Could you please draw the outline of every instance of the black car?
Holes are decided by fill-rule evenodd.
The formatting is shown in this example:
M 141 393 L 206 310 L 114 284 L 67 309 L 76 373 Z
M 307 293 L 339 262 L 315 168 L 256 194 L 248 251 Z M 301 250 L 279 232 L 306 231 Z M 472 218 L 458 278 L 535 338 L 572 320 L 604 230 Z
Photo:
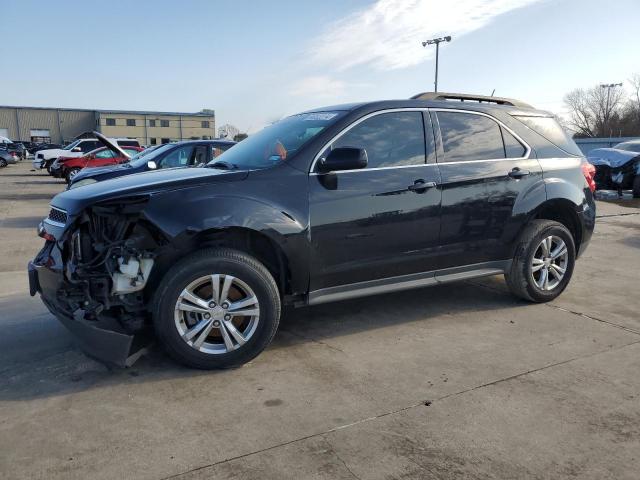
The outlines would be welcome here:
M 587 248 L 596 221 L 592 174 L 580 151 L 551 115 L 514 100 L 453 94 L 426 93 L 410 99 L 334 106 L 290 116 L 250 136 L 204 167 L 165 170 L 126 176 L 63 192 L 52 199 L 50 212 L 39 228 L 46 244 L 29 265 L 31 295 L 39 292 L 46 306 L 75 333 L 91 356 L 126 365 L 151 329 L 171 356 L 194 368 L 219 368 L 245 363 L 263 351 L 276 333 L 283 305 L 304 306 L 503 273 L 513 294 L 532 302 L 549 302 L 564 290 L 572 275 L 575 259 Z
M 101 167 L 83 169 L 73 178 L 69 186 L 70 189 L 97 182 L 135 173 L 140 173 L 158 169 L 194 166 L 207 163 L 235 145 L 234 141 L 214 140 L 192 140 L 154 146 L 144 150 L 125 163 Z M 114 150 L 118 148 L 104 137 L 103 142 L 108 142 Z

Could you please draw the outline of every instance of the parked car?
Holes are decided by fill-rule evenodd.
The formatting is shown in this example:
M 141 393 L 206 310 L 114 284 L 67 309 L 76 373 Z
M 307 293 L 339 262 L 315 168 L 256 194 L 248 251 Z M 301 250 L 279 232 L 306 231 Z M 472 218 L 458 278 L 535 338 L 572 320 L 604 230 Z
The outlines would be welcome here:
M 27 153 L 26 149 L 22 143 L 18 142 L 2 142 L 0 145 L 0 149 L 5 150 L 14 155 L 18 160 L 22 160 L 27 157 Z
M 595 168 L 595 175 L 594 179 L 597 190 L 610 189 L 617 190 L 620 197 L 623 190 L 630 189 L 632 190 L 634 198 L 640 198 L 640 141 L 630 141 L 618 144 L 611 148 L 602 148 L 591 150 L 587 155 L 587 159 Z
M 73 188 L 126 175 L 164 168 L 185 167 L 191 167 L 207 163 L 233 146 L 236 142 L 220 140 L 192 140 L 160 145 L 145 149 L 129 160 L 119 164 L 98 168 L 85 169 L 77 173 L 71 180 L 69 188 Z
M 90 169 L 96 167 L 101 167 L 121 164 L 127 161 L 132 157 L 143 151 L 141 147 L 127 147 L 116 150 L 110 147 L 103 146 L 92 151 L 81 157 L 73 157 L 59 156 L 54 162 L 51 168 L 51 175 L 57 178 L 64 178 L 69 184 L 78 173 L 85 168 Z
M 5 167 L 9 164 L 15 164 L 17 161 L 17 157 L 14 155 L 10 154 L 7 150 L 1 149 L 0 150 L 0 167 Z
M 76 140 L 62 149 L 55 148 L 51 149 L 40 150 L 36 152 L 34 159 L 32 163 L 34 169 L 46 169 L 51 174 L 51 166 L 58 156 L 73 157 L 80 157 L 97 148 L 104 146 L 97 138 L 84 138 Z M 140 146 L 139 142 L 135 139 L 122 138 L 113 140 L 120 146 Z
M 550 114 L 513 99 L 427 92 L 411 99 L 353 104 L 309 111 L 286 118 L 245 139 L 202 168 L 167 169 L 122 177 L 62 192 L 52 199 L 50 212 L 39 228 L 46 244 L 29 265 L 30 292 L 40 294 L 46 306 L 82 340 L 82 345 L 96 358 L 125 365 L 150 328 L 170 355 L 182 363 L 197 368 L 219 368 L 245 363 L 260 353 L 275 335 L 283 305 L 304 306 L 503 273 L 513 294 L 532 302 L 545 302 L 558 297 L 570 281 L 576 259 L 588 246 L 595 223 L 592 170 L 573 141 Z

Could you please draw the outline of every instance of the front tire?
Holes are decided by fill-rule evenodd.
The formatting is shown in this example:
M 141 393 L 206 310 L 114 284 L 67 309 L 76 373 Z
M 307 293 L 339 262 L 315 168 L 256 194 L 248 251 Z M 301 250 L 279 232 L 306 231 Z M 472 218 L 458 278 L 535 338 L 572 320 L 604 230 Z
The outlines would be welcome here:
M 573 237 L 566 227 L 558 222 L 547 220 L 533 220 L 523 231 L 518 241 L 510 270 L 505 273 L 505 278 L 510 289 L 514 295 L 532 302 L 548 302 L 559 296 L 569 283 L 574 269 L 576 252 Z
M 199 369 L 213 369 L 234 367 L 248 362 L 264 350 L 271 341 L 277 329 L 281 311 L 280 295 L 275 281 L 267 268 L 252 256 L 236 250 L 222 248 L 201 250 L 185 258 L 174 266 L 164 275 L 152 301 L 152 313 L 156 335 L 169 355 L 182 364 Z

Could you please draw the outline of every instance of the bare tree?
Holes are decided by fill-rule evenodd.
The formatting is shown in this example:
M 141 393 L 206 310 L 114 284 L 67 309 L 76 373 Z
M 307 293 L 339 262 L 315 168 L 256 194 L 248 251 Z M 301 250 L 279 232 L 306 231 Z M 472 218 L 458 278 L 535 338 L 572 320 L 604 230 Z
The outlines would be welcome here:
M 616 129 L 622 112 L 624 93 L 621 88 L 606 88 L 597 86 L 589 89 L 576 89 L 570 92 L 565 96 L 564 101 L 570 112 L 570 125 L 577 131 L 579 136 L 595 137 L 600 136 L 611 136 Z

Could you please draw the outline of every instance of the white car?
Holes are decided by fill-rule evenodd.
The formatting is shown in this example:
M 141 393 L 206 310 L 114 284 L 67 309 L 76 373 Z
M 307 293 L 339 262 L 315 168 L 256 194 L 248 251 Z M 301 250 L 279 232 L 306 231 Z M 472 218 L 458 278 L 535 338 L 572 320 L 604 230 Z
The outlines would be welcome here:
M 32 163 L 34 169 L 41 169 L 45 168 L 50 172 L 51 165 L 59 156 L 72 157 L 80 157 L 91 151 L 104 146 L 97 138 L 85 138 L 76 140 L 62 149 L 52 149 L 40 150 L 35 153 Z M 121 146 L 140 146 L 136 139 L 120 138 L 111 140 Z

